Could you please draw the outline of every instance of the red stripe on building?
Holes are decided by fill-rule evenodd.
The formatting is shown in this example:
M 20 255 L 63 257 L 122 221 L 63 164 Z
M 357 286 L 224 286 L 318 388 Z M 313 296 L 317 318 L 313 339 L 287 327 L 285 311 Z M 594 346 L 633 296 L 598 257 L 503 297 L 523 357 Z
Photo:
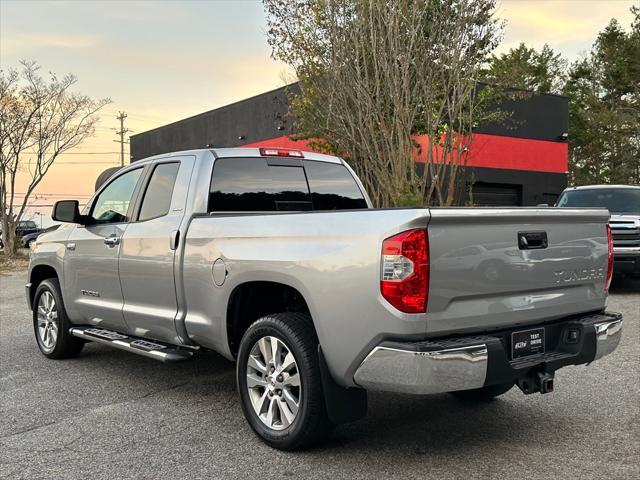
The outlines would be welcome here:
M 477 167 L 560 173 L 568 173 L 568 144 L 563 142 L 555 142 L 485 134 L 474 134 L 472 142 L 468 149 L 469 155 L 466 166 Z M 243 145 L 243 147 L 278 147 L 296 149 L 304 151 L 313 151 L 304 140 L 293 140 L 285 136 L 283 136 Z M 420 153 L 416 153 L 416 161 L 424 163 L 426 159 L 427 141 L 427 136 L 416 136 L 415 140 L 420 146 Z
M 470 157 L 467 163 L 469 166 L 560 173 L 568 173 L 568 144 L 564 142 L 556 142 L 503 136 L 480 134 L 474 134 L 472 143 L 470 147 Z

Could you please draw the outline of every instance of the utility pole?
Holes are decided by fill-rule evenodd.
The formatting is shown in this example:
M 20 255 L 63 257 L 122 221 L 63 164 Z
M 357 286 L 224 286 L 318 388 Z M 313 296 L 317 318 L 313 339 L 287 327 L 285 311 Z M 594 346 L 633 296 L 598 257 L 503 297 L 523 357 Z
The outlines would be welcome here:
M 121 150 L 120 156 L 121 166 L 124 166 L 124 146 L 126 142 L 125 139 L 125 134 L 129 132 L 130 130 L 124 127 L 124 121 L 127 116 L 126 112 L 120 112 L 116 118 L 120 121 L 120 130 L 116 131 L 115 134 L 120 136 L 120 140 L 113 140 L 120 143 L 120 152 Z

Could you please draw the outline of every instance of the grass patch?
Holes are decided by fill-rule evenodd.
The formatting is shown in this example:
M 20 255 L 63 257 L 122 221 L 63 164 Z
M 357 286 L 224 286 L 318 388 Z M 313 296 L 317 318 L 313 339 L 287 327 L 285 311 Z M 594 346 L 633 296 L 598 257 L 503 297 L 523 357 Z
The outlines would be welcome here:
M 16 272 L 26 271 L 28 268 L 29 260 L 28 256 L 19 253 L 12 258 L 7 258 L 4 254 L 0 254 L 0 275 Z

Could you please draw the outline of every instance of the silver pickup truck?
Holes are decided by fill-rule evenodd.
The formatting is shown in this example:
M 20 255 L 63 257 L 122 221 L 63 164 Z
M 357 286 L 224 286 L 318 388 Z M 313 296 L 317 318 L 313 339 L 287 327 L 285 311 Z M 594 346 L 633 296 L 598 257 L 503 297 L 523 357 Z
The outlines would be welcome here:
M 373 209 L 359 179 L 342 159 L 322 154 L 267 148 L 197 150 L 162 155 L 135 162 L 114 174 L 80 212 L 76 201 L 57 202 L 52 218 L 68 224 L 39 238 L 32 248 L 26 293 L 38 346 L 45 356 L 55 359 L 77 356 L 86 342 L 97 342 L 166 362 L 185 360 L 209 349 L 237 362 L 237 384 L 244 414 L 252 429 L 269 445 L 283 449 L 301 448 L 326 436 L 335 425 L 365 416 L 368 390 L 422 394 L 449 392 L 462 399 L 480 401 L 494 398 L 517 385 L 525 394 L 553 391 L 554 371 L 566 365 L 587 364 L 615 350 L 621 336 L 622 317 L 605 311 L 613 257 L 607 209 L 500 208 L 427 208 Z

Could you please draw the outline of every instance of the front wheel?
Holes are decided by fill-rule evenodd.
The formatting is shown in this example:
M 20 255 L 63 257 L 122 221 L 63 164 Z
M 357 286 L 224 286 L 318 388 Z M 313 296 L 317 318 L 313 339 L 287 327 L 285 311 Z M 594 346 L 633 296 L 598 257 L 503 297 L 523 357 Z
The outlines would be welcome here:
M 237 366 L 237 382 L 244 414 L 250 426 L 263 441 L 272 447 L 284 450 L 301 449 L 319 441 L 329 434 L 333 426 L 327 417 L 323 394 L 318 357 L 318 341 L 310 319 L 307 315 L 295 313 L 280 313 L 262 317 L 249 327 L 240 344 Z
M 50 278 L 41 282 L 38 286 L 34 296 L 33 307 L 33 317 L 34 331 L 38 346 L 41 352 L 49 358 L 55 359 L 70 358 L 78 355 L 84 346 L 84 340 L 72 336 L 69 332 L 70 324 L 65 311 L 58 280 L 54 278 Z

